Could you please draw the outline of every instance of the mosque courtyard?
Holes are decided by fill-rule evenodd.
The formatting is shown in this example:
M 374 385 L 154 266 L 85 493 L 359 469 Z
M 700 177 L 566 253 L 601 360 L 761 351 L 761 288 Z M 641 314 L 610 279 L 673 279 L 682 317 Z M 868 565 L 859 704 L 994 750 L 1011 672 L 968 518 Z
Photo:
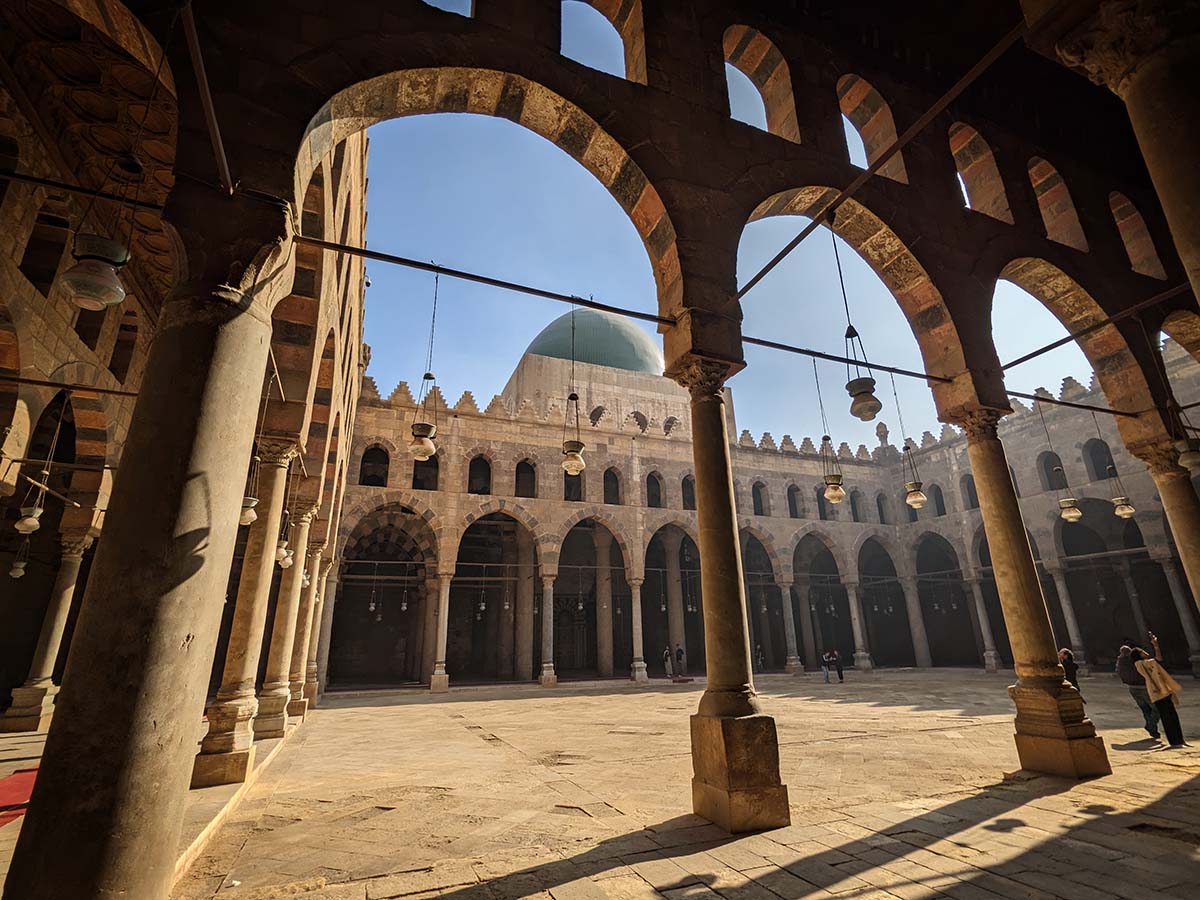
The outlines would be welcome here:
M 526 686 L 459 689 L 447 695 L 400 691 L 329 694 L 283 747 L 176 886 L 173 898 L 372 900 L 396 897 L 508 898 L 535 896 L 556 898 L 786 898 L 1018 900 L 1194 897 L 1200 870 L 1200 707 L 1189 690 L 1180 714 L 1195 748 L 1168 751 L 1146 739 L 1138 711 L 1121 685 L 1105 673 L 1082 681 L 1087 708 L 1110 752 L 1114 775 L 1080 783 L 1018 772 L 1006 676 L 964 670 L 847 672 L 847 683 L 824 685 L 819 675 L 762 677 L 757 685 L 778 725 L 782 775 L 790 793 L 791 826 L 735 840 L 690 814 L 688 722 L 703 684 L 626 686 L 621 682 L 565 684 L 552 691 Z M 19 821 L 0 829 L 0 851 L 9 853 Z

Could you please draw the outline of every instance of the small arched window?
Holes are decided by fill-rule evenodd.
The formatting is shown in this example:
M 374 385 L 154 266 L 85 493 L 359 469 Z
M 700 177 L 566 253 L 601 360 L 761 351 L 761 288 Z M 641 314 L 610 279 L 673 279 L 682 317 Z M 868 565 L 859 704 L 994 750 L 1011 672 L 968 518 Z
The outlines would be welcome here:
M 537 498 L 537 478 L 536 467 L 528 460 L 523 460 L 516 465 L 515 482 L 515 493 L 516 497 Z
M 1028 169 L 1048 238 L 1081 251 L 1087 252 L 1088 245 L 1074 204 L 1065 181 L 1055 167 L 1044 159 L 1034 157 L 1029 162 Z
M 69 239 L 70 229 L 69 213 L 65 200 L 47 199 L 36 214 L 34 225 L 21 259 L 18 269 L 43 296 L 48 297 Z
M 974 128 L 958 121 L 952 125 L 949 132 L 949 141 L 965 200 L 969 208 L 1010 224 L 1014 222 L 1000 173 L 990 146 Z
M 689 475 L 684 477 L 681 484 L 682 501 L 684 510 L 696 510 L 695 483 L 693 476 Z
M 889 504 L 885 494 L 879 493 L 876 497 L 876 503 L 877 513 L 880 524 L 891 524 L 888 508 Z
M 487 495 L 491 493 L 491 463 L 485 456 L 476 456 L 469 462 L 467 492 L 471 494 Z
M 979 502 L 974 479 L 972 475 L 968 474 L 963 476 L 961 483 L 961 492 L 965 509 L 979 509 Z
M 621 504 L 620 476 L 615 468 L 609 468 L 604 472 L 603 479 L 603 483 L 604 503 L 610 505 L 617 505 Z
M 652 508 L 663 508 L 662 483 L 660 476 L 656 473 L 647 474 L 646 485 L 646 506 Z
M 108 308 L 97 310 L 79 309 L 73 324 L 74 330 L 84 344 L 91 350 L 95 350 L 98 345 L 107 318 Z
M 857 75 L 848 74 L 841 77 L 836 85 L 841 111 L 854 127 L 861 139 L 866 153 L 868 164 L 874 163 L 897 139 L 895 124 L 890 108 L 878 91 L 864 79 Z M 898 151 L 878 170 L 878 174 L 903 183 L 909 183 L 902 154 Z
M 939 485 L 934 484 L 929 486 L 927 493 L 936 517 L 946 516 L 946 506 L 943 491 Z
M 863 508 L 863 502 L 861 492 L 857 490 L 850 491 L 848 500 L 850 507 L 852 521 L 857 522 L 864 522 L 865 518 Z
M 908 523 L 914 523 L 918 522 L 918 514 L 917 510 L 905 503 L 905 506 Z
M 1162 280 L 1167 277 L 1152 238 L 1142 216 L 1130 200 L 1124 195 L 1118 192 L 1112 192 L 1109 197 L 1110 207 L 1134 272 Z
M 133 309 L 125 311 L 121 318 L 117 336 L 108 366 L 109 370 L 118 381 L 124 383 L 129 371 L 136 348 L 138 329 L 138 315 Z
M 592 426 L 597 426 L 601 419 L 606 414 L 606 409 L 603 405 L 594 407 L 589 414 L 589 420 Z
M 761 482 L 755 482 L 752 487 L 752 502 L 753 514 L 756 516 L 765 516 L 769 515 L 769 508 L 766 485 Z
M 819 520 L 826 521 L 830 518 L 828 505 L 824 495 L 825 485 L 819 485 L 815 490 L 816 502 Z
M 564 501 L 571 502 L 583 502 L 584 496 L 583 475 L 572 475 L 564 472 Z
M 1110 469 L 1116 470 L 1109 445 L 1099 438 L 1093 438 L 1084 443 L 1083 450 L 1083 455 L 1090 481 L 1099 481 L 1110 477 Z
M 414 460 L 412 486 L 414 490 L 424 490 L 433 491 L 438 489 L 439 467 L 438 456 L 435 455 L 426 460 Z
M 1038 458 L 1038 468 L 1040 481 L 1043 491 L 1054 491 L 1066 489 L 1067 485 L 1065 475 L 1060 458 L 1057 453 L 1048 450 L 1042 452 Z
M 647 82 L 646 54 L 641 0 L 625 0 L 619 3 L 608 0 L 568 0 L 561 5 L 560 52 L 564 56 L 589 67 L 642 84 Z
M 359 484 L 364 486 L 387 487 L 390 462 L 389 455 L 385 449 L 377 445 L 367 448 L 363 453 L 360 464 Z
M 787 497 L 789 517 L 797 519 L 802 517 L 802 495 L 800 490 L 795 484 L 788 486 L 787 493 Z
M 778 49 L 765 35 L 753 28 L 735 24 L 727 29 L 723 38 L 723 47 L 730 90 L 730 104 L 733 117 L 745 122 L 750 117 L 739 115 L 730 67 L 745 76 L 757 92 L 762 103 L 762 113 L 766 131 L 796 143 L 800 143 L 800 134 L 789 69 L 786 60 Z M 748 124 L 758 124 L 749 120 Z

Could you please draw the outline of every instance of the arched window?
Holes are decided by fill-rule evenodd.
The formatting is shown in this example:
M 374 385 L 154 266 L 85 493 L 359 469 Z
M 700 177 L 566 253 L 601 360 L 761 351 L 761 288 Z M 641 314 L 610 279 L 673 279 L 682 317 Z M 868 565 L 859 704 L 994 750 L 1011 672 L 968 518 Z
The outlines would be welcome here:
M 681 484 L 682 501 L 684 510 L 696 510 L 695 483 L 693 476 L 689 475 L 684 477 Z
M 48 297 L 69 239 L 70 227 L 68 210 L 65 200 L 46 199 L 37 213 L 32 230 L 19 265 L 19 270 L 43 296 Z
M 415 460 L 413 468 L 412 489 L 417 490 L 427 490 L 432 491 L 438 489 L 439 466 L 437 455 L 425 460 Z
M 854 127 L 862 140 L 868 163 L 872 163 L 897 140 L 896 128 L 890 108 L 879 93 L 864 79 L 851 73 L 841 77 L 836 85 L 841 111 Z M 901 153 L 897 151 L 877 173 L 903 183 L 908 183 L 907 173 Z
M 1037 462 L 1040 481 L 1043 491 L 1054 491 L 1066 489 L 1067 485 L 1065 475 L 1060 458 L 1057 453 L 1047 450 L 1040 454 Z
M 992 149 L 976 130 L 969 125 L 959 122 L 952 125 L 949 132 L 949 143 L 958 172 L 960 184 L 969 208 L 1010 224 L 1014 222 L 998 167 Z
M 601 419 L 606 414 L 606 407 L 602 406 L 596 406 L 589 414 L 589 420 L 592 426 L 597 426 Z
M 469 462 L 467 492 L 471 494 L 487 495 L 491 493 L 491 465 L 488 459 L 482 456 L 476 456 Z
M 795 484 L 788 486 L 787 493 L 788 511 L 791 518 L 797 519 L 802 517 L 802 495 L 800 490 Z
M 876 505 L 878 517 L 880 524 L 890 524 L 889 505 L 886 495 L 880 492 L 876 497 Z
M 604 472 L 603 479 L 603 483 L 604 503 L 610 505 L 617 505 L 621 504 L 620 476 L 615 468 L 609 468 Z
M 857 490 L 850 491 L 848 500 L 850 507 L 852 521 L 857 522 L 864 522 L 865 518 L 863 508 L 863 502 L 861 492 Z
M 573 502 L 582 502 L 584 497 L 583 482 L 583 475 L 572 475 L 564 472 L 564 501 Z
M 644 30 L 641 0 L 614 2 L 607 0 L 568 0 L 562 4 L 560 53 L 567 57 L 592 68 L 642 84 L 647 82 Z
M 1115 468 L 1111 451 L 1107 443 L 1098 438 L 1093 438 L 1084 443 L 1083 450 L 1083 456 L 1090 481 L 1098 481 L 1110 477 L 1110 468 Z
M 1078 215 L 1066 184 L 1057 169 L 1045 160 L 1034 156 L 1029 162 L 1029 173 L 1048 238 L 1057 242 L 1087 252 L 1088 246 Z
M 367 448 L 363 453 L 360 464 L 359 484 L 367 486 L 387 487 L 390 461 L 388 452 L 378 445 Z
M 536 467 L 528 460 L 523 460 L 516 465 L 515 482 L 515 493 L 516 497 L 537 498 L 537 478 Z
M 91 350 L 95 350 L 99 342 L 107 316 L 108 308 L 99 310 L 79 309 L 73 324 L 74 330 L 84 344 Z
M 762 103 L 766 131 L 797 143 L 801 141 L 790 73 L 786 60 L 772 42 L 756 29 L 736 24 L 726 30 L 723 40 L 723 48 L 727 69 L 727 80 L 730 86 L 731 115 L 742 122 L 748 120 L 738 112 L 731 68 L 739 72 L 753 85 Z M 758 122 L 747 122 L 758 127 Z
M 647 474 L 646 483 L 646 506 L 653 508 L 663 508 L 662 483 L 660 476 L 656 473 Z
M 1166 275 L 1152 238 L 1140 213 L 1130 200 L 1124 195 L 1118 192 L 1112 192 L 1109 197 L 1110 207 L 1130 261 L 1132 269 L 1140 274 L 1159 279 L 1166 279 Z
M 943 491 L 939 485 L 934 484 L 929 486 L 927 490 L 928 498 L 932 506 L 935 516 L 939 517 L 946 515 L 946 506 Z
M 473 16 L 473 12 L 474 0 L 422 0 L 427 5 L 447 12 L 451 12 L 468 18 Z
M 766 486 L 761 482 L 755 482 L 752 487 L 752 500 L 753 514 L 757 516 L 769 516 L 769 506 Z
M 963 476 L 961 483 L 961 493 L 965 509 L 979 509 L 979 502 L 974 479 L 972 475 L 968 474 Z
M 824 495 L 825 486 L 823 484 L 815 487 L 815 493 L 818 516 L 820 520 L 825 521 L 830 518 L 828 505 Z
M 124 312 L 120 321 L 116 341 L 108 365 L 109 370 L 118 381 L 124 383 L 127 376 L 136 348 L 138 328 L 138 316 L 135 310 L 130 309 Z

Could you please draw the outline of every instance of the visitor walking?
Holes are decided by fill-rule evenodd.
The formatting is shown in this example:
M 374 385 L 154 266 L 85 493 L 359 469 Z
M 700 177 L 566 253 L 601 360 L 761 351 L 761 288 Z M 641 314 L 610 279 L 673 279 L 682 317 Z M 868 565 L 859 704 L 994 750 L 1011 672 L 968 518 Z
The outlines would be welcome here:
M 669 644 L 667 644 L 663 654 L 663 659 L 666 678 L 674 678 L 673 667 L 673 654 Z
M 1145 729 L 1151 738 L 1157 740 L 1160 736 L 1158 727 L 1160 719 L 1159 712 L 1151 701 L 1144 679 L 1136 667 L 1136 661 L 1148 655 L 1141 648 L 1133 646 L 1130 641 L 1120 647 L 1115 667 L 1116 673 L 1143 714 Z
M 1159 715 L 1168 745 L 1173 748 L 1186 746 L 1181 723 L 1176 709 L 1181 693 L 1181 686 L 1167 672 L 1160 663 L 1161 651 L 1156 637 L 1151 633 L 1150 638 L 1155 651 L 1154 658 L 1142 651 L 1143 658 L 1137 660 L 1134 664 L 1143 677 L 1149 697 Z
M 762 672 L 765 670 L 765 655 L 761 644 L 756 644 L 755 656 L 755 660 L 757 667 L 757 671 Z
M 833 666 L 835 667 L 837 674 L 839 683 L 844 682 L 844 678 L 843 667 L 839 651 L 834 648 L 831 652 Z
M 1059 661 L 1064 670 L 1066 680 L 1072 684 L 1078 690 L 1079 688 L 1078 675 L 1079 667 L 1074 658 L 1073 652 L 1067 648 L 1062 648 L 1059 652 Z
M 675 655 L 675 670 L 678 675 L 686 677 L 687 672 L 686 663 L 686 654 L 681 644 L 677 644 Z
M 821 667 L 825 684 L 830 684 L 830 669 L 832 662 L 832 655 L 829 651 L 825 651 L 822 655 L 821 660 Z

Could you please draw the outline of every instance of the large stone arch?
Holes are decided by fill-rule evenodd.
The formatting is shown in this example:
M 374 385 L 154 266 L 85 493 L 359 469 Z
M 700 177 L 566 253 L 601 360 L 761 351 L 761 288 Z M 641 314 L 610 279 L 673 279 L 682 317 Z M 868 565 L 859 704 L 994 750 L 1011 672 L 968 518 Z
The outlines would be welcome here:
M 625 527 L 619 518 L 611 514 L 601 507 L 591 506 L 574 513 L 560 524 L 554 536 L 554 553 L 556 562 L 569 532 L 579 523 L 589 519 L 593 519 L 606 527 L 612 535 L 621 550 L 629 579 L 642 577 L 644 565 L 644 556 L 640 551 L 642 545 L 630 539 Z
M 906 566 L 907 561 L 903 553 L 903 549 L 895 539 L 894 535 L 882 529 L 867 529 L 859 533 L 848 554 L 853 563 L 852 570 L 857 577 L 861 572 L 862 552 L 865 546 L 871 542 L 875 543 L 887 554 L 898 574 L 912 570 Z
M 509 119 L 554 143 L 578 161 L 604 185 L 629 216 L 645 245 L 657 287 L 659 311 L 666 315 L 683 304 L 683 289 L 675 227 L 657 190 L 626 150 L 586 112 L 554 91 L 522 75 L 489 69 L 448 66 L 397 70 L 362 80 L 337 92 L 314 114 L 302 138 L 295 169 L 294 198 L 304 197 L 304 187 L 319 161 L 348 135 L 382 121 L 412 115 L 439 113 L 471 113 Z
M 1200 314 L 1191 310 L 1180 309 L 1172 312 L 1165 317 L 1159 328 L 1195 359 L 1200 362 Z
M 791 561 L 781 559 L 774 536 L 764 529 L 756 525 L 744 522 L 739 524 L 739 535 L 748 535 L 754 537 L 762 545 L 771 564 L 774 577 L 777 581 L 791 576 Z
M 404 507 L 413 510 L 426 524 L 436 541 L 438 548 L 444 552 L 447 536 L 448 525 L 442 521 L 429 505 L 415 494 L 405 491 L 388 491 L 381 496 L 375 495 L 360 501 L 342 512 L 337 543 L 339 547 L 344 548 L 350 535 L 375 512 L 380 509 Z
M 842 576 L 846 577 L 855 571 L 857 567 L 849 566 L 843 550 L 844 542 L 836 539 L 829 528 L 821 526 L 825 523 L 817 522 L 807 522 L 797 530 L 788 541 L 784 558 L 795 574 L 796 553 L 806 538 L 814 538 L 831 554 Z
M 454 535 L 453 557 L 447 550 L 447 559 L 457 559 L 458 543 L 466 531 L 473 523 L 486 516 L 498 513 L 506 515 L 524 527 L 532 537 L 536 558 L 535 562 L 543 567 L 556 566 L 558 553 L 561 542 L 556 542 L 555 537 L 531 512 L 522 505 L 506 499 L 493 497 L 483 501 L 461 517 Z
M 643 523 L 645 539 L 642 549 L 643 560 L 648 552 L 650 543 L 662 530 L 668 527 L 676 527 L 686 535 L 698 548 L 699 542 L 697 523 L 689 520 L 684 516 L 679 515 L 677 511 L 663 511 L 668 514 L 657 516 L 647 516 Z

